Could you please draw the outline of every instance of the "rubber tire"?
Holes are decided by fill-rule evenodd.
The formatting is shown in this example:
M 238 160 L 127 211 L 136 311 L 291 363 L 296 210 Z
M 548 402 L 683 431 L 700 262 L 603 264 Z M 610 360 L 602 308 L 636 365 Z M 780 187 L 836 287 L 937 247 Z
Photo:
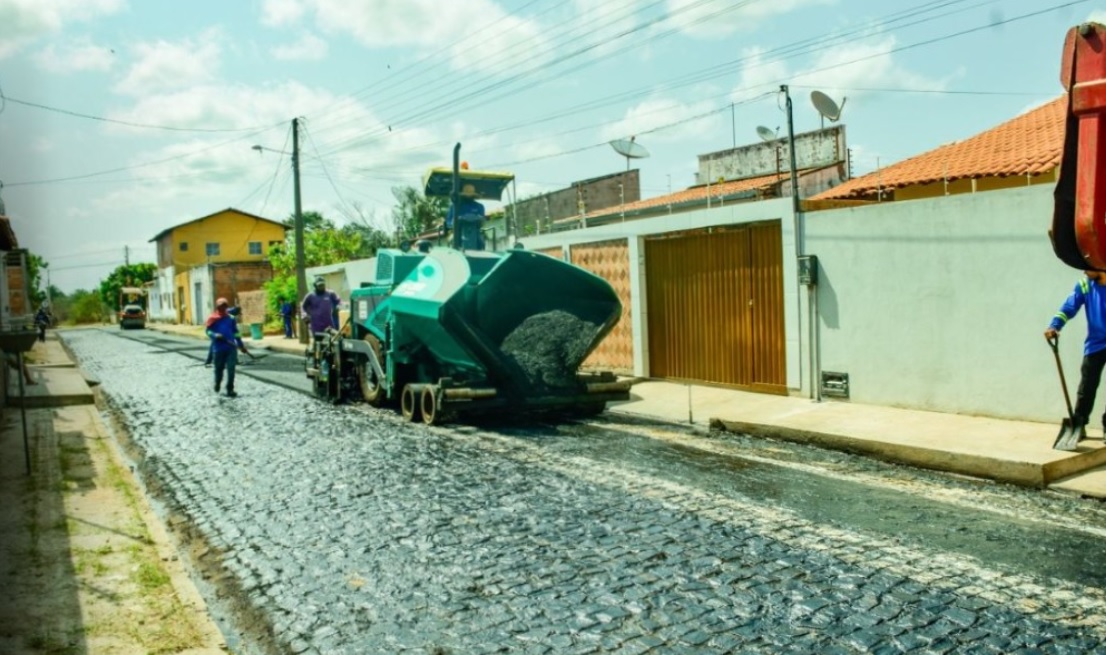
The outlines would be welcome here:
M 437 394 L 438 388 L 434 385 L 428 385 L 422 388 L 420 400 L 420 412 L 424 423 L 428 425 L 436 425 L 441 423 L 442 415 L 437 399 Z
M 421 406 L 421 400 L 416 394 L 416 392 L 411 385 L 405 385 L 401 394 L 401 411 L 404 418 L 409 421 L 416 422 L 422 419 Z
M 373 383 L 370 378 L 375 377 L 371 364 L 367 359 L 357 361 L 357 372 L 358 382 L 362 397 L 365 402 L 374 407 L 381 407 L 386 404 L 387 398 L 381 381 Z M 378 361 L 384 366 L 382 351 L 382 346 L 378 338 L 371 334 L 367 334 L 363 339 L 374 352 Z

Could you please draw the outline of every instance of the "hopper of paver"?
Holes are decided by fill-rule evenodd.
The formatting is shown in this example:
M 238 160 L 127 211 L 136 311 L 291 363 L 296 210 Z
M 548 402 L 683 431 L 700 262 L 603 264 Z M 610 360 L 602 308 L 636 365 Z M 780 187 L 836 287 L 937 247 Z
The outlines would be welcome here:
M 404 386 L 418 387 L 402 393 L 410 404 L 419 393 L 421 414 L 431 412 L 434 419 L 443 413 L 504 409 L 573 409 L 575 413 L 598 413 L 608 401 L 628 399 L 629 384 L 618 380 L 611 374 L 580 375 L 580 365 L 619 320 L 622 305 L 608 282 L 586 270 L 543 254 L 518 249 L 500 253 L 470 252 L 435 247 L 425 257 L 387 299 L 392 321 L 390 350 L 395 361 L 405 364 Z

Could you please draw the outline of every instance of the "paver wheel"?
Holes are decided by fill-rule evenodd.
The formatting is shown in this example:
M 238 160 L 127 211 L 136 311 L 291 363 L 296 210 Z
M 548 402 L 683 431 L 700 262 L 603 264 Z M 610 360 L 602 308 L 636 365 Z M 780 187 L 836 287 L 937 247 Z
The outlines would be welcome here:
M 436 425 L 442 423 L 444 418 L 444 413 L 441 409 L 438 396 L 439 391 L 437 385 L 426 385 L 421 391 L 420 405 L 423 422 L 428 425 Z
M 413 385 L 409 384 L 404 386 L 401 396 L 401 411 L 404 418 L 410 421 L 417 421 L 422 418 L 420 393 L 421 389 L 421 385 Z
M 367 403 L 374 407 L 382 407 L 386 402 L 386 395 L 384 389 L 384 381 L 377 376 L 370 362 L 366 357 L 357 362 L 357 375 L 362 397 Z M 363 339 L 373 352 L 378 362 L 384 367 L 383 350 L 381 342 L 375 335 L 367 334 Z

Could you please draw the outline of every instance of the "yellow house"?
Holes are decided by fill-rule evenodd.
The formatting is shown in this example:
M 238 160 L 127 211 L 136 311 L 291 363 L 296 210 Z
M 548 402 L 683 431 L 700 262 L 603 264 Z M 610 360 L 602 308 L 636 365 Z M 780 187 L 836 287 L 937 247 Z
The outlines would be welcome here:
M 268 258 L 270 248 L 285 241 L 286 226 L 281 223 L 232 208 L 229 208 L 165 229 L 149 241 L 156 243 L 158 272 L 158 307 L 168 314 L 160 317 L 166 319 L 170 317 L 181 323 L 196 322 L 196 317 L 204 314 L 217 296 L 226 294 L 228 288 L 235 293 L 255 289 L 272 276 Z M 196 270 L 206 270 L 204 281 L 196 281 Z M 234 280 L 233 287 L 227 287 L 226 279 Z M 215 271 L 222 273 L 229 270 L 229 274 L 215 275 Z

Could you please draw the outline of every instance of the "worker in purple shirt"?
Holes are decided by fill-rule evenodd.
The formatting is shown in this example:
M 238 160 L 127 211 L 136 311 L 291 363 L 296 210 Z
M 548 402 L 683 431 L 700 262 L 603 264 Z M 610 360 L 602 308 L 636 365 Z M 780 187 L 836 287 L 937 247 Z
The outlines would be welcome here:
M 308 294 L 304 299 L 301 306 L 303 318 L 308 321 L 310 332 L 314 334 L 325 332 L 329 328 L 337 328 L 337 318 L 340 300 L 336 293 L 326 288 L 325 279 L 320 276 L 314 279 L 314 291 Z

